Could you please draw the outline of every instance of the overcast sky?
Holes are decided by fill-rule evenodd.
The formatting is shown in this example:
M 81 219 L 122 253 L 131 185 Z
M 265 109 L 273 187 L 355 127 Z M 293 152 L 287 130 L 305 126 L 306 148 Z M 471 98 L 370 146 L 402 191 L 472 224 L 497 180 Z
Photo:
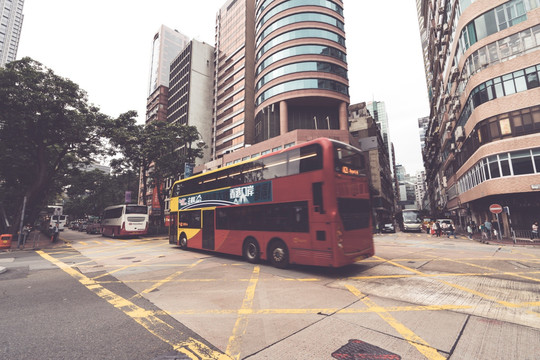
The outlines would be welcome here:
M 24 20 L 17 58 L 29 56 L 50 68 L 58 75 L 69 78 L 86 91 L 91 102 L 101 108 L 102 112 L 114 117 L 129 110 L 137 110 L 141 124 L 144 120 L 148 85 L 152 38 L 162 24 L 214 46 L 215 17 L 218 10 L 227 0 L 155 0 L 151 1 L 129 0 L 26 0 L 23 8 Z M 380 1 L 344 0 L 344 4 L 351 104 L 370 100 L 385 101 L 389 119 L 390 137 L 396 149 L 396 161 L 412 174 L 423 169 L 420 147 L 417 119 L 429 115 L 429 110 L 416 12 L 416 0 L 394 0 Z

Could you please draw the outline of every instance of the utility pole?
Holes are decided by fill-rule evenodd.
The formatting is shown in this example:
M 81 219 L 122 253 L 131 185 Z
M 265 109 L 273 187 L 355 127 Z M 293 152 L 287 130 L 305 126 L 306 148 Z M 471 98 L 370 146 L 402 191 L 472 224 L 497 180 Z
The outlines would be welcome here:
M 23 206 L 22 211 L 20 224 L 18 238 L 18 244 L 17 248 L 19 249 L 21 245 L 22 239 L 22 233 L 24 221 L 25 210 L 27 199 L 27 198 L 25 195 L 23 202 Z

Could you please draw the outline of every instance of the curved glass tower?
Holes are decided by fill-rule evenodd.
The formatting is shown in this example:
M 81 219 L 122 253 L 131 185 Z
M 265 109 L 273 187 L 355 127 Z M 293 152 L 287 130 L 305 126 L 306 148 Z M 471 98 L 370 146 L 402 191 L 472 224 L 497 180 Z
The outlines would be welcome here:
M 259 142 L 298 129 L 336 129 L 347 130 L 347 109 L 349 102 L 343 7 L 343 2 L 339 0 L 258 0 L 255 9 L 255 128 L 254 141 Z

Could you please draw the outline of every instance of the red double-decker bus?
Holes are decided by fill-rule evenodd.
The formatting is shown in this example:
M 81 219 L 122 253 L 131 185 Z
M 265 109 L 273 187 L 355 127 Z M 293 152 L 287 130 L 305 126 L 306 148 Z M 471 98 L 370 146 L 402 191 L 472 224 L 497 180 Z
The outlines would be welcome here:
M 287 267 L 290 263 L 297 264 L 340 267 L 374 255 L 368 178 L 365 173 L 365 162 L 360 150 L 341 142 L 324 138 L 320 138 L 302 144 L 240 163 L 178 181 L 173 186 L 171 196 L 171 216 L 169 242 L 183 248 L 202 249 L 242 256 L 249 262 L 267 260 L 275 266 L 282 268 Z

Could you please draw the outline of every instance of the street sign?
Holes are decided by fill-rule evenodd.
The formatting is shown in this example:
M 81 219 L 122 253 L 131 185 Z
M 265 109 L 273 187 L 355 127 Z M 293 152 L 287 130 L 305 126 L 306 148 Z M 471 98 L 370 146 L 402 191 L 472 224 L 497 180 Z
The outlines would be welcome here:
M 503 210 L 502 206 L 498 204 L 493 204 L 491 205 L 490 205 L 489 209 L 491 213 L 498 214 L 502 212 Z

